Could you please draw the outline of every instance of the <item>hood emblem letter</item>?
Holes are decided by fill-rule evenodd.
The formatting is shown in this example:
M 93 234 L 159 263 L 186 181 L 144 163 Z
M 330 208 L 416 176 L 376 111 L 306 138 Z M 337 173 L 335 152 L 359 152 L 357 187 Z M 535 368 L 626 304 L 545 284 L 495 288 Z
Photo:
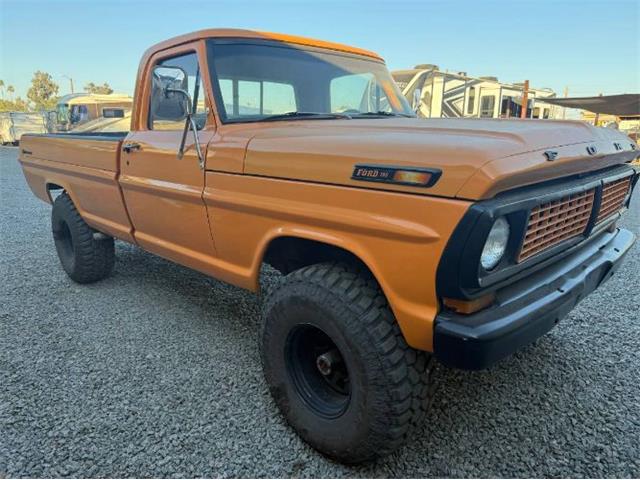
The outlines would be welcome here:
M 543 153 L 543 154 L 546 158 L 547 161 L 554 161 L 558 156 L 558 151 L 548 150 Z
M 597 149 L 596 146 L 592 145 L 591 146 L 587 146 L 586 150 L 589 155 L 594 155 L 597 153 Z

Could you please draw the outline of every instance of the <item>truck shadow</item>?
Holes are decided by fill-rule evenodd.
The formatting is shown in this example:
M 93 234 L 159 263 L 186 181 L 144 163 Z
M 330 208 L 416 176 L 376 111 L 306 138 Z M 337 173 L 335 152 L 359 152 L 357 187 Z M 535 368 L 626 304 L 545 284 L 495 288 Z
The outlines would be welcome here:
M 173 301 L 185 302 L 199 310 L 203 318 L 218 321 L 226 319 L 239 319 L 257 326 L 259 321 L 258 296 L 252 292 L 230 285 L 201 273 L 151 254 L 135 246 L 120 242 L 116 243 L 116 263 L 114 275 L 119 283 L 131 282 L 138 286 L 142 283 L 148 290 L 156 293 L 158 297 L 169 298 Z

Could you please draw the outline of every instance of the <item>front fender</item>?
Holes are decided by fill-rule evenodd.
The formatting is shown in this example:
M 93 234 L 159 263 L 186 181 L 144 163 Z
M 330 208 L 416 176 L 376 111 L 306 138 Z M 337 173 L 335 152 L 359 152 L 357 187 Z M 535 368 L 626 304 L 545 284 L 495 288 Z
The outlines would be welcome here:
M 208 172 L 204 196 L 218 253 L 221 258 L 233 265 L 234 272 L 247 272 L 237 283 L 253 290 L 257 290 L 260 269 L 267 247 L 274 239 L 285 236 L 307 239 L 338 247 L 355 255 L 370 269 L 384 292 L 408 343 L 415 348 L 432 351 L 433 323 L 439 308 L 435 285 L 436 269 L 444 247 L 457 223 L 469 206 L 468 202 L 434 197 L 258 177 Z

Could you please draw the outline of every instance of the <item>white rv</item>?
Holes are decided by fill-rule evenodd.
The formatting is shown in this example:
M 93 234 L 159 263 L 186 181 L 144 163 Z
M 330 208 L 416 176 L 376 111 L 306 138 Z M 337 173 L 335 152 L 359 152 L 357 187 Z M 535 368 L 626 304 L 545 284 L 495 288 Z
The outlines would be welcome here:
M 48 122 L 49 112 L 0 112 L 0 142 L 2 145 L 11 144 L 17 145 L 22 135 L 26 133 L 35 134 L 48 133 L 49 131 Z
M 464 117 L 497 118 L 521 117 L 523 88 L 523 84 L 501 84 L 496 77 L 470 77 L 465 72 L 453 73 L 440 71 L 436 65 L 427 64 L 417 65 L 414 69 L 393 71 L 392 76 L 419 116 L 427 118 L 440 117 Z M 544 97 L 555 97 L 554 90 L 529 88 L 526 118 L 561 118 L 563 108 L 544 103 Z

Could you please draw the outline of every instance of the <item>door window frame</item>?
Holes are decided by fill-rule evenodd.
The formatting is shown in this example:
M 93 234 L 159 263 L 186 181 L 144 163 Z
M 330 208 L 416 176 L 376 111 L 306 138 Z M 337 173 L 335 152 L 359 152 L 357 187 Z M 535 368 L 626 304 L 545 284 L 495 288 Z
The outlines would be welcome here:
M 211 94 L 211 80 L 209 74 L 209 67 L 207 61 L 205 43 L 203 39 L 197 41 L 158 51 L 151 55 L 144 64 L 144 72 L 139 76 L 135 94 L 136 101 L 133 113 L 134 119 L 134 126 L 136 131 L 160 132 L 168 133 L 174 130 L 153 130 L 149 125 L 151 85 L 151 77 L 153 68 L 164 60 L 173 58 L 192 53 L 196 53 L 201 75 L 201 86 L 206 108 L 208 112 L 206 122 L 199 132 L 218 129 L 218 123 L 217 109 Z

